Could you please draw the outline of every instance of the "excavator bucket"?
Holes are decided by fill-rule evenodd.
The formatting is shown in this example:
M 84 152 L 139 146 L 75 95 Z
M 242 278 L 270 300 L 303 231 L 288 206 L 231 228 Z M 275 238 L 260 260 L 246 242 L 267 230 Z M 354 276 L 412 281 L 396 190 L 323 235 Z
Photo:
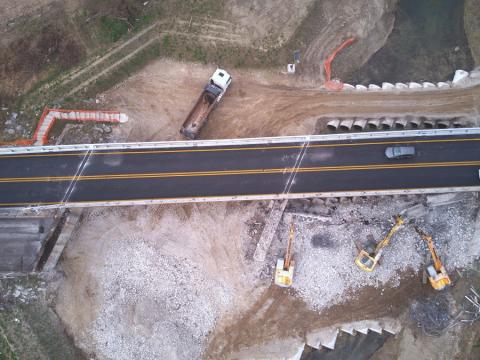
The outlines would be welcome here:
M 377 263 L 376 259 L 370 255 L 367 251 L 363 250 L 361 250 L 355 260 L 356 265 L 360 267 L 363 270 L 368 272 L 372 272 L 374 269 Z
M 288 269 L 284 269 L 284 259 L 278 259 L 277 262 L 275 273 L 275 277 L 274 281 L 277 286 L 284 287 L 289 287 L 292 285 L 293 279 L 294 267 L 294 263 L 292 260 Z

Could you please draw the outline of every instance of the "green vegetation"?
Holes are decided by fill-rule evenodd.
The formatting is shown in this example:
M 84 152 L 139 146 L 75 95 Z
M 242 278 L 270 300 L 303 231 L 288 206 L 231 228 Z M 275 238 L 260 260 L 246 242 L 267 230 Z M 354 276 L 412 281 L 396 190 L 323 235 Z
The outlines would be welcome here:
M 61 360 L 65 359 L 78 360 L 83 360 L 86 356 L 73 346 L 57 316 L 44 299 L 43 293 L 45 284 L 42 280 L 35 276 L 25 276 L 16 278 L 0 279 L 0 299 L 2 306 L 0 313 L 0 360 Z M 17 291 L 23 292 L 23 295 L 12 295 Z
M 18 357 L 16 355 L 13 347 L 6 336 L 5 331 L 5 325 L 4 321 L 0 318 L 0 359 L 9 360 L 18 360 Z
M 100 33 L 102 38 L 106 42 L 114 42 L 118 41 L 121 37 L 127 33 L 129 29 L 129 26 L 126 19 L 122 19 L 105 16 L 102 16 L 100 20 Z
M 198 62 L 201 62 L 205 64 L 207 63 L 207 56 L 205 51 L 198 45 L 193 48 L 193 59 Z
M 221 43 L 216 46 L 201 41 L 195 36 L 201 33 L 201 24 L 210 22 L 207 18 L 222 19 L 224 12 L 224 2 L 215 0 L 180 0 L 151 1 L 146 5 L 134 0 L 125 0 L 120 5 L 115 0 L 86 0 L 84 7 L 71 14 L 67 14 L 62 10 L 56 11 L 64 20 L 53 35 L 49 33 L 52 29 L 48 27 L 43 36 L 50 41 L 41 43 L 64 44 L 58 49 L 59 57 L 50 59 L 43 65 L 41 74 L 30 88 L 23 89 L 21 97 L 16 91 L 10 98 L 8 93 L 2 94 L 2 105 L 19 114 L 17 120 L 31 135 L 39 116 L 45 106 L 83 107 L 96 107 L 93 103 L 85 104 L 85 98 L 92 98 L 133 74 L 154 59 L 161 57 L 170 57 L 175 59 L 205 63 L 213 62 L 226 67 L 273 66 L 286 62 L 280 51 L 276 50 L 267 52 L 243 47 L 228 43 Z M 67 95 L 73 89 L 109 67 L 113 68 L 75 94 Z M 129 55 L 147 41 L 151 41 L 159 37 L 143 50 L 131 57 Z M 119 51 L 99 63 L 94 62 L 118 47 Z M 19 134 L 10 135 L 0 131 L 0 140 L 7 141 Z M 165 34 L 158 36 L 159 32 L 171 30 L 186 34 Z M 67 70 L 82 71 L 71 80 Z M 158 25 L 145 32 L 140 31 L 156 21 Z M 19 85 L 28 83 L 17 78 L 10 83 Z M 122 43 L 136 36 L 139 36 L 123 48 Z M 74 63 L 68 63 L 72 53 L 77 55 Z M 0 121 L 6 118 L 7 112 L 0 112 Z M 32 34 L 31 43 L 36 44 L 36 34 Z M 115 63 L 128 57 L 121 65 L 115 66 Z M 62 127 L 53 129 L 53 134 L 61 131 Z M 197 25 L 191 28 L 192 19 Z M 24 69 L 30 69 L 28 63 Z
M 107 90 L 116 84 L 124 80 L 143 67 L 152 60 L 158 58 L 162 53 L 162 48 L 159 42 L 155 42 L 138 53 L 113 71 L 107 75 L 98 79 L 87 88 L 85 95 L 94 97 L 97 94 Z

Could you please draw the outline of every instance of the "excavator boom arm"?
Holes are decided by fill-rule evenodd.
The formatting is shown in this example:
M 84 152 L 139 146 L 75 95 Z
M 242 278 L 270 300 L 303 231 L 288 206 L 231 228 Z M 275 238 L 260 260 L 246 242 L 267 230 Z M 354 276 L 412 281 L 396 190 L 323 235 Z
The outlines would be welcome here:
M 424 241 L 426 242 L 432 257 L 434 268 L 438 271 L 440 270 L 443 265 L 438 255 L 437 255 L 432 237 L 428 235 L 420 229 L 418 227 L 414 227 Z
M 403 225 L 404 221 L 401 216 L 397 216 L 395 225 L 393 226 L 383 240 L 378 243 L 375 249 L 375 253 L 377 253 L 386 246 L 388 245 L 392 237 L 400 228 Z
M 288 241 L 286 253 L 285 258 L 284 267 L 287 268 L 289 267 L 291 262 L 293 245 L 294 237 L 294 224 L 293 219 L 290 226 L 289 240 Z

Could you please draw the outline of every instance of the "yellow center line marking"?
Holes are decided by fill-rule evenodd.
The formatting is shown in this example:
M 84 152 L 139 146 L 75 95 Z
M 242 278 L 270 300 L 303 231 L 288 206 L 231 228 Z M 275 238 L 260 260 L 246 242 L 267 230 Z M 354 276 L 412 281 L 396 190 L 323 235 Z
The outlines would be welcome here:
M 197 152 L 214 152 L 237 151 L 279 150 L 296 149 L 300 149 L 304 147 L 302 143 L 298 145 L 270 146 L 218 148 L 211 148 L 207 149 L 197 148 L 166 150 L 143 150 L 119 151 L 109 151 L 93 149 L 92 150 L 91 156 L 106 155 L 125 155 L 148 154 L 188 153 Z M 308 148 L 336 147 L 349 147 L 375 145 L 417 144 L 422 143 L 434 143 L 459 142 L 480 141 L 480 138 L 462 138 L 460 139 L 441 139 L 419 140 L 387 141 L 369 142 L 351 143 L 329 144 L 312 144 L 308 145 Z M 49 157 L 76 156 L 82 156 L 86 155 L 86 152 L 73 152 L 76 150 L 72 150 L 72 153 L 47 153 L 29 154 L 7 155 L 0 155 L 0 159 L 7 158 Z M 350 140 L 340 140 L 343 141 L 352 141 Z
M 343 166 L 326 166 L 316 167 L 294 168 L 290 167 L 284 168 L 249 169 L 204 171 L 180 172 L 151 173 L 117 174 L 92 175 L 72 176 L 54 176 L 11 178 L 0 178 L 0 183 L 48 182 L 77 181 L 102 180 L 114 180 L 137 179 L 185 177 L 223 176 L 234 175 L 276 174 L 298 172 L 302 173 L 311 172 L 346 171 L 393 169 L 422 168 L 441 167 L 476 166 L 480 166 L 480 161 L 461 161 L 459 162 L 440 162 L 418 163 L 386 164 L 359 165 Z

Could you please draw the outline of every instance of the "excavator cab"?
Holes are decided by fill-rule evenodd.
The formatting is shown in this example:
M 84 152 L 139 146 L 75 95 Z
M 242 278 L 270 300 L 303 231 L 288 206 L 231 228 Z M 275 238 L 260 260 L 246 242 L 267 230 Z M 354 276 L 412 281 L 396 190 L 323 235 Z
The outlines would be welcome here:
M 284 287 L 289 287 L 292 285 L 294 269 L 294 263 L 295 262 L 291 261 L 289 266 L 285 269 L 285 263 L 284 259 L 278 259 L 277 261 L 275 273 L 275 283 L 277 286 Z
M 292 259 L 293 252 L 294 230 L 294 223 L 292 218 L 290 227 L 290 231 L 285 258 L 277 260 L 275 272 L 275 276 L 274 281 L 277 286 L 284 287 L 289 287 L 292 285 L 294 269 L 294 262 Z
M 442 266 L 438 272 L 436 271 L 435 266 L 431 265 L 427 267 L 427 272 L 429 281 L 432 287 L 436 290 L 442 290 L 446 288 L 447 286 L 451 285 L 451 280 L 446 272 L 446 269 Z
M 382 241 L 381 241 L 373 248 L 362 249 L 357 256 L 355 260 L 356 265 L 361 269 L 367 272 L 372 272 L 375 268 L 382 254 L 383 250 L 389 243 L 392 237 L 400 228 L 404 223 L 403 219 L 400 215 L 396 216 L 396 221 L 395 225 L 391 228 L 389 232 Z
M 375 257 L 370 255 L 370 253 L 365 250 L 362 249 L 355 260 L 355 263 L 363 270 L 367 272 L 372 272 L 374 269 L 378 261 Z

